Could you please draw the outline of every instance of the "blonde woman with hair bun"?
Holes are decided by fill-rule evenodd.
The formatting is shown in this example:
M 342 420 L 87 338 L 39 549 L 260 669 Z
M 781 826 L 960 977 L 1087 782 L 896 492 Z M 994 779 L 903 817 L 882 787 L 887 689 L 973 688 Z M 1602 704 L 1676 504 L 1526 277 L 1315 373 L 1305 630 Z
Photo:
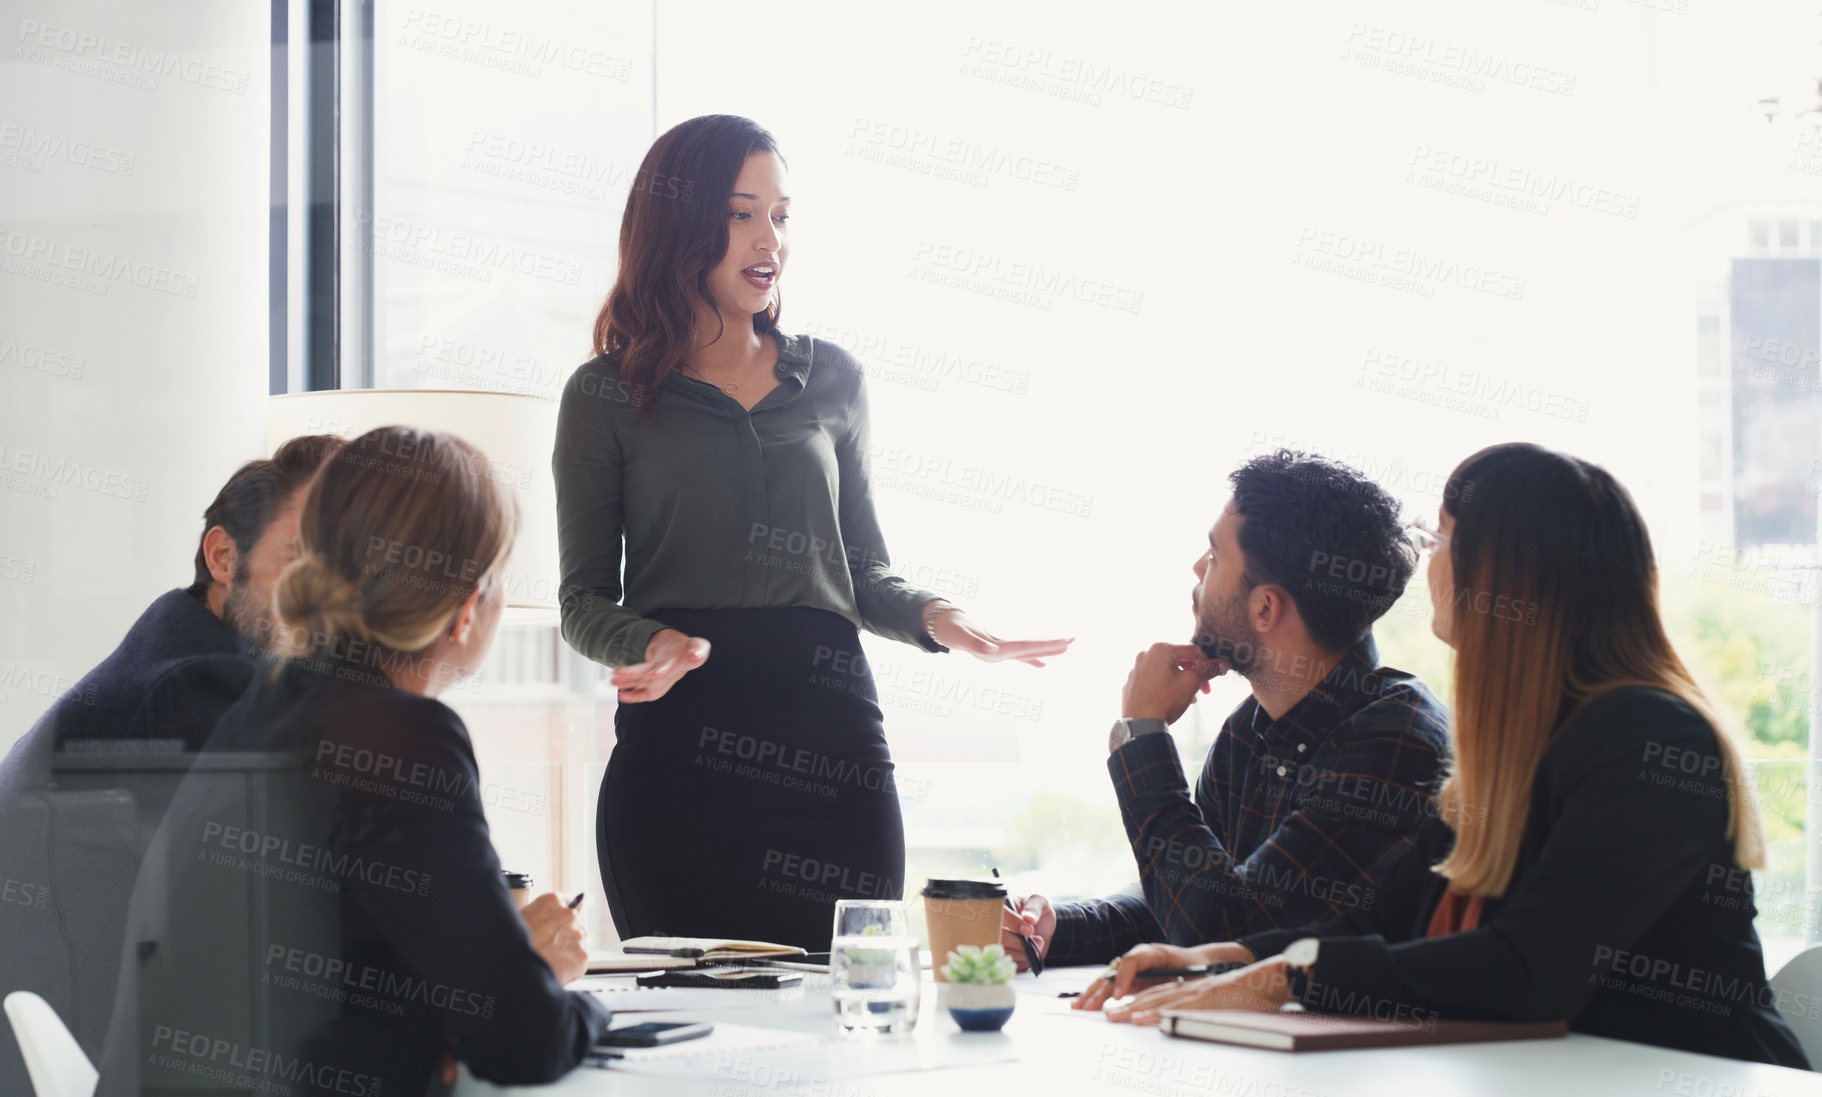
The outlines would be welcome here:
M 464 1062 L 475 1076 L 504 1084 L 549 1083 L 580 1062 L 610 1017 L 591 997 L 561 989 L 587 968 L 580 920 L 555 894 L 544 894 L 520 910 L 505 886 L 483 811 L 481 779 L 465 724 L 437 695 L 479 667 L 493 639 L 505 599 L 501 580 L 518 519 L 512 495 L 490 476 L 486 457 L 459 437 L 388 426 L 361 435 L 326 464 L 310 489 L 300 519 L 300 554 L 277 581 L 274 598 L 286 655 L 223 720 L 208 750 L 283 754 L 296 762 L 258 803 L 222 802 L 201 785 L 187 791 L 169 829 L 178 879 L 162 887 L 191 919 L 249 905 L 238 893 L 251 873 L 269 889 L 257 956 L 235 956 L 234 933 L 223 933 L 220 956 L 193 957 L 179 972 L 187 998 L 152 1011 L 152 1022 L 178 1028 L 245 1011 L 249 962 L 272 1034 L 261 1046 L 385 1093 L 441 1092 Z
M 516 498 L 488 474 L 485 456 L 458 438 L 394 427 L 371 432 L 348 446 L 319 477 L 300 518 L 301 555 L 279 579 L 275 603 L 292 653 L 313 657 L 351 657 L 381 671 L 397 687 L 431 695 L 477 668 L 489 645 L 503 604 L 498 579 L 518 525 Z M 444 681 L 425 678 L 432 667 L 443 667 Z

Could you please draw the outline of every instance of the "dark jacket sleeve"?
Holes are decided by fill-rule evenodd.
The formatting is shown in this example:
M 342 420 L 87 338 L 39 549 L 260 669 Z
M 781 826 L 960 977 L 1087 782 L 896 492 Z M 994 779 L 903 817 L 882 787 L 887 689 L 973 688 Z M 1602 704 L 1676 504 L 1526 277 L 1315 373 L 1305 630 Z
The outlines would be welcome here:
M 532 946 L 525 923 L 506 892 L 481 805 L 479 776 L 467 735 L 452 711 L 440 720 L 426 716 L 422 702 L 349 741 L 397 761 L 397 772 L 432 776 L 437 795 L 430 803 L 385 795 L 349 793 L 338 850 L 371 865 L 408 866 L 417 872 L 414 889 L 352 878 L 350 893 L 401 958 L 427 981 L 468 991 L 482 1008 L 445 1011 L 458 1055 L 477 1077 L 509 1085 L 552 1082 L 577 1064 L 608 1022 L 608 1013 L 588 995 L 566 992 Z
M 1141 735 L 1120 748 L 1107 761 L 1149 904 L 1171 943 L 1183 946 L 1234 939 L 1246 933 L 1279 926 L 1306 924 L 1375 902 L 1379 882 L 1402 857 L 1426 815 L 1430 788 L 1442 763 L 1434 746 L 1442 737 L 1416 733 L 1416 722 L 1434 719 L 1431 710 L 1391 695 L 1362 707 L 1334 728 L 1304 765 L 1249 775 L 1252 785 L 1267 781 L 1296 799 L 1295 806 L 1255 850 L 1231 851 L 1209 812 L 1219 791 L 1222 743 L 1212 746 L 1196 798 L 1192 799 L 1173 743 L 1168 735 Z M 1249 776 L 1228 773 L 1228 783 Z
M 1668 697 L 1630 692 L 1596 700 L 1561 732 L 1538 770 L 1550 830 L 1534 861 L 1489 922 L 1471 931 L 1394 943 L 1379 935 L 1324 939 L 1306 986 L 1292 985 L 1310 1008 L 1333 1009 L 1387 1002 L 1450 1016 L 1520 1020 L 1572 1018 L 1598 988 L 1592 976 L 1602 955 L 1629 949 L 1703 869 L 1716 861 L 1728 817 L 1728 790 L 1713 729 L 1691 708 Z M 1653 763 L 1668 756 L 1704 759 L 1697 776 Z
M 1061 903 L 1056 906 L 1057 921 L 1052 941 L 1046 951 L 1045 962 L 1059 966 L 1108 962 L 1138 944 L 1163 940 L 1163 931 L 1147 905 L 1141 884 L 1135 883 L 1105 898 Z
M 219 720 L 251 684 L 257 666 L 250 656 L 219 654 L 191 658 L 180 662 L 158 678 L 135 713 L 129 727 L 119 733 L 124 737 L 136 739 L 182 739 L 190 751 L 202 750 Z
M 818 366 L 847 369 L 854 381 L 848 426 L 835 444 L 839 485 L 838 517 L 858 611 L 868 631 L 937 653 L 948 649 L 930 638 L 924 628 L 921 609 L 937 595 L 914 587 L 892 572 L 890 559 L 871 495 L 870 414 L 864 372 L 843 349 L 820 339 L 814 343 Z
M 556 488 L 560 569 L 559 592 L 562 636 L 573 648 L 599 663 L 615 667 L 643 662 L 650 639 L 665 626 L 623 606 L 622 570 L 624 527 L 622 453 L 603 393 L 619 392 L 618 383 L 603 375 L 597 362 L 582 365 L 566 385 L 560 406 L 552 466 Z

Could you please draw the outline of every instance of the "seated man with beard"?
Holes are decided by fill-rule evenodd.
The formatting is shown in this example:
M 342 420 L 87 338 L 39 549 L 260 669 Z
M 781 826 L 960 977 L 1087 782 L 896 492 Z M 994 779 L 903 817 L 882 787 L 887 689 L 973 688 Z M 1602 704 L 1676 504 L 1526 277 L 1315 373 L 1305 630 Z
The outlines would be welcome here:
M 1141 942 L 1164 941 L 1185 946 L 1328 917 L 1373 904 L 1377 884 L 1408 849 L 1426 816 L 1447 755 L 1446 712 L 1415 676 L 1380 665 L 1370 627 L 1399 598 L 1415 568 L 1415 552 L 1399 521 L 1397 500 L 1356 471 L 1319 457 L 1282 450 L 1251 460 L 1229 476 L 1233 491 L 1194 567 L 1195 645 L 1156 644 L 1139 656 L 1126 684 L 1107 760 L 1142 880 L 1108 898 L 1056 905 L 1033 894 L 1004 916 L 1002 943 L 1023 968 L 1022 933 L 1051 964 L 1105 963 Z M 1210 750 L 1193 797 L 1168 730 L 1212 679 L 1230 668 L 1248 680 L 1252 693 L 1228 717 Z
M 341 438 L 312 434 L 287 441 L 270 459 L 251 460 L 233 474 L 203 514 L 204 531 L 195 558 L 195 576 L 191 586 L 162 594 L 143 612 L 114 651 L 54 702 L 0 764 L 0 790 L 40 772 L 48 753 L 81 740 L 168 740 L 173 749 L 196 750 L 208 737 L 220 716 L 243 693 L 253 674 L 256 656 L 268 646 L 272 630 L 272 584 L 295 555 L 299 512 L 306 487 L 324 460 L 342 446 Z

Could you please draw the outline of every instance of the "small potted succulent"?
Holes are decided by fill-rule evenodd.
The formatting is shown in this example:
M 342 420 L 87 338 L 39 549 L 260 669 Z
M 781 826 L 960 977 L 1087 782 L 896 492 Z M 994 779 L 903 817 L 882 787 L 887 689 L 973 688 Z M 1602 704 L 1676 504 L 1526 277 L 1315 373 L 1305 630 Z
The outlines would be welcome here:
M 1014 1010 L 1016 998 L 1011 982 L 1016 969 L 1013 961 L 998 944 L 984 948 L 965 944 L 950 953 L 942 972 L 948 980 L 945 1001 L 951 1016 L 963 1031 L 998 1031 L 1009 1020 Z

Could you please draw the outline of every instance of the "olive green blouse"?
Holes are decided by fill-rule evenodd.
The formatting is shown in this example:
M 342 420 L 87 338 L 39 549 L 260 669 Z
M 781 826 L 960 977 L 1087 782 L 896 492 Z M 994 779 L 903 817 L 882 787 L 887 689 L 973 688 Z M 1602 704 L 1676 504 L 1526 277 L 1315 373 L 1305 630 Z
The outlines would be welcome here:
M 624 380 L 610 356 L 597 356 L 576 369 L 562 395 L 553 461 L 558 509 L 562 635 L 576 650 L 610 667 L 641 662 L 651 637 L 666 625 L 645 615 L 655 610 L 806 606 L 838 613 L 858 627 L 933 651 L 946 651 L 925 634 L 920 610 L 935 595 L 912 587 L 893 573 L 870 493 L 868 403 L 862 368 L 846 350 L 828 341 L 777 334 L 779 384 L 749 412 L 716 386 L 674 371 L 661 383 L 655 418 L 647 423 L 636 387 Z

